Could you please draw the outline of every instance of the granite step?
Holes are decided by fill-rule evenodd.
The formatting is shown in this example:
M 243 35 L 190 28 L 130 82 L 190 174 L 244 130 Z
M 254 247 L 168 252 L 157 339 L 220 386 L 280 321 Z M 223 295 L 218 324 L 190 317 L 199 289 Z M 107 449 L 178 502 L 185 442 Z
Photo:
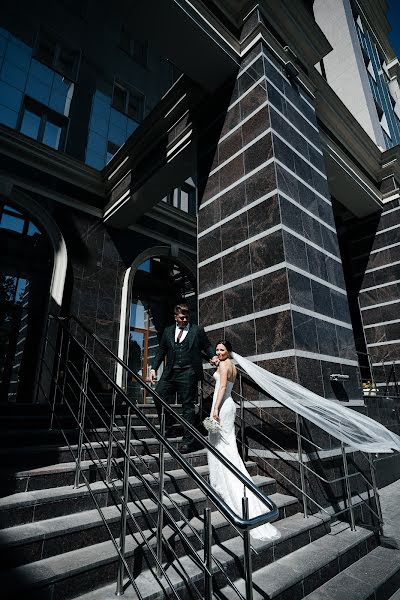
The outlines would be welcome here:
M 65 516 L 13 527 L 1 530 L 0 543 L 0 551 L 7 555 L 9 563 L 15 566 L 32 562 L 109 540 L 109 536 L 99 512 L 95 509 Z M 178 523 L 185 515 L 197 529 L 202 517 L 202 512 L 207 503 L 205 498 L 200 490 L 192 490 L 181 495 L 177 493 L 165 498 L 164 504 L 168 509 L 172 520 Z M 157 522 L 157 504 L 148 498 L 139 503 L 129 502 L 129 510 L 131 515 L 128 519 L 128 526 L 131 531 L 137 531 L 138 526 L 143 529 L 154 528 Z M 279 509 L 280 518 L 286 518 L 298 512 L 298 503 L 296 498 L 275 493 L 270 496 Z M 214 538 L 223 541 L 237 534 L 236 530 L 217 512 L 213 512 Z M 120 518 L 120 506 L 108 506 L 101 510 L 114 536 L 118 537 Z M 178 551 L 178 539 L 174 537 L 174 549 Z M 179 546 L 179 553 L 187 552 L 186 547 Z M 154 540 L 153 531 L 148 531 L 148 538 Z M 187 528 L 187 535 L 194 537 L 194 533 Z M 173 537 L 173 533 L 168 533 L 168 538 Z M 165 523 L 169 517 L 165 516 Z
M 53 488 L 73 485 L 76 471 L 76 463 L 71 461 L 54 463 L 13 473 L 9 480 L 14 484 L 14 493 L 25 492 L 53 487 Z M 84 459 L 81 463 L 81 470 L 91 483 L 103 480 L 106 474 L 107 456 L 107 447 L 100 446 L 96 448 L 86 447 L 84 453 Z M 138 472 L 144 474 L 149 472 L 156 473 L 159 469 L 159 455 L 146 455 L 134 456 L 135 444 L 131 454 L 132 465 L 131 474 Z M 113 448 L 114 457 L 112 463 L 112 477 L 117 479 L 122 475 L 123 464 L 122 447 L 114 443 Z M 207 465 L 207 454 L 205 450 L 197 451 L 189 461 L 194 467 Z M 165 471 L 180 470 L 180 463 L 167 452 L 165 458 Z M 70 448 L 76 453 L 77 446 Z M 254 463 L 249 463 L 254 470 Z
M 279 550 L 280 545 L 286 546 L 287 540 L 285 529 L 288 520 L 277 521 L 276 526 L 282 533 L 282 538 L 274 542 L 253 541 L 252 545 L 258 554 L 253 553 L 253 568 L 254 600 L 299 600 L 318 586 L 321 579 L 328 579 L 335 567 L 339 570 L 339 557 L 343 557 L 349 564 L 355 561 L 361 552 L 365 553 L 375 544 L 372 532 L 359 528 L 358 532 L 351 532 L 348 528 L 311 539 L 299 547 L 293 542 L 288 544 L 284 553 Z M 213 547 L 213 555 L 223 565 L 223 573 L 213 563 L 214 597 L 222 600 L 233 599 L 237 600 L 238 595 L 226 581 L 229 576 L 241 594 L 246 596 L 243 574 L 243 546 L 241 538 L 235 537 Z M 187 556 L 167 565 L 167 574 L 180 597 L 188 599 L 196 597 L 192 590 L 195 585 L 200 596 L 204 591 L 202 570 Z M 143 600 L 160 600 L 170 596 L 170 590 L 165 580 L 157 581 L 150 570 L 140 572 L 135 581 L 140 590 Z M 111 600 L 115 591 L 115 581 L 113 583 L 80 595 L 75 600 Z M 124 596 L 127 600 L 136 600 L 137 596 L 127 579 Z M 302 525 L 313 522 L 316 517 L 303 518 L 303 515 L 296 515 L 292 519 L 301 518 Z M 190 590 L 183 578 L 183 572 L 190 578 Z M 296 528 L 293 522 L 290 527 Z
M 14 576 L 29 581 L 30 589 L 40 588 L 45 592 L 51 591 L 52 597 L 67 600 L 80 594 L 79 598 L 113 598 L 115 593 L 115 580 L 117 569 L 117 558 L 115 548 L 111 542 L 107 541 L 96 545 L 55 556 L 19 567 L 14 570 Z M 279 560 L 294 546 L 312 545 L 326 533 L 327 520 L 311 517 L 305 520 L 302 515 L 298 514 L 276 523 L 276 527 L 282 531 L 282 538 L 274 542 L 262 542 L 254 540 L 252 545 L 256 552 L 255 561 L 264 564 Z M 167 598 L 167 589 L 161 587 L 153 576 L 152 563 L 147 564 L 146 558 L 143 554 L 143 540 L 129 536 L 126 541 L 126 555 L 128 564 L 137 574 L 136 581 L 144 598 Z M 213 554 L 221 563 L 222 570 L 214 563 L 213 570 L 219 572 L 214 576 L 226 582 L 226 574 L 234 578 L 242 572 L 243 543 L 241 538 L 237 535 L 213 545 Z M 163 560 L 167 561 L 167 572 L 178 592 L 183 592 L 183 582 L 180 576 L 181 569 L 185 569 L 190 578 L 202 589 L 201 572 L 194 562 L 182 548 L 182 555 L 171 562 L 168 555 Z M 225 527 L 224 520 L 218 513 L 213 513 L 214 532 L 218 533 L 219 529 Z M 200 533 L 202 529 L 201 519 L 195 519 L 191 524 Z M 173 541 L 175 535 L 170 527 L 165 527 L 165 534 Z M 128 588 L 125 593 L 127 598 L 133 598 L 132 589 Z M 101 585 L 106 586 L 96 591 L 91 591 Z M 177 526 L 181 528 L 185 525 L 178 521 Z M 153 534 L 152 542 L 153 548 L 155 542 Z M 202 558 L 203 550 L 198 554 Z
M 37 521 L 58 516 L 85 511 L 93 508 L 93 500 L 86 485 L 82 483 L 78 489 L 68 486 L 16 493 L 0 499 L 0 529 Z M 116 503 L 122 486 L 121 481 L 116 481 L 113 486 L 107 486 L 102 480 L 91 484 L 91 491 L 101 507 Z M 192 480 L 182 468 L 167 473 L 165 479 L 165 488 L 168 493 L 183 492 L 192 489 L 194 485 Z M 147 496 L 148 492 L 138 477 L 129 477 L 131 499 L 143 499 Z M 266 477 L 256 476 L 254 480 L 263 485 L 265 494 L 275 493 L 276 484 L 274 479 Z M 152 489 L 157 489 L 158 479 L 152 474 L 148 474 L 143 477 Z M 208 465 L 195 468 L 202 477 L 208 478 Z M 197 460 L 197 451 L 185 456 L 187 460 Z M 249 463 L 250 474 L 255 470 L 255 463 Z
M 400 589 L 400 550 L 378 546 L 365 556 L 348 567 L 307 596 L 304 600 L 341 600 L 345 598 L 349 600 L 389 600 L 394 593 Z

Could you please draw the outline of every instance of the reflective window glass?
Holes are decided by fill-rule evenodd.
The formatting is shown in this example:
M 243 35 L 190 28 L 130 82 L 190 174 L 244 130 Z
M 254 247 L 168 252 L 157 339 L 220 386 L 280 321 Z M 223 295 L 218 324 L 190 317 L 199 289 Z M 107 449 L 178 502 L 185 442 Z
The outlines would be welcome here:
M 34 77 L 30 76 L 26 87 L 26 91 L 27 95 L 44 104 L 48 105 L 50 97 L 51 86 L 43 83 Z
M 22 92 L 11 86 L 3 82 L 0 82 L 0 103 L 5 106 L 9 107 L 15 111 L 19 110 L 22 99 Z
M 18 113 L 6 107 L 0 105 L 0 123 L 7 126 L 11 128 L 16 128 L 18 117 Z
M 3 57 L 6 50 L 7 45 L 7 41 L 4 37 L 0 35 L 0 58 Z
M 104 155 L 106 151 L 106 138 L 103 137 L 92 131 L 89 132 L 88 141 L 88 148 L 93 150 L 98 154 L 104 156 Z
M 36 226 L 31 222 L 30 221 L 28 228 L 27 234 L 30 236 L 32 236 L 36 234 L 40 234 L 40 232 Z
M 27 279 L 19 278 L 17 282 L 15 297 L 15 302 L 19 303 L 23 301 L 23 297 L 28 283 Z
M 119 146 L 123 145 L 126 139 L 126 131 L 112 125 L 110 125 L 109 132 L 109 140 L 115 144 Z
M 127 111 L 129 116 L 138 121 L 142 120 L 144 99 L 143 95 L 139 93 L 135 93 L 131 91 L 129 97 L 128 109 Z
M 38 138 L 41 119 L 38 115 L 25 109 L 21 125 L 20 131 L 24 134 L 32 138 L 36 139 Z
M 56 55 L 54 66 L 57 70 L 61 72 L 70 77 L 74 77 L 76 69 L 77 53 L 65 48 L 60 47 Z
M 41 31 L 36 49 L 36 54 L 39 59 L 51 65 L 54 57 L 54 40 L 50 36 L 46 34 L 46 32 Z
M 54 71 L 49 68 L 33 58 L 32 62 L 31 67 L 29 71 L 29 76 L 34 77 L 39 80 L 43 83 L 51 87 L 53 83 L 54 75 Z
M 146 328 L 147 318 L 144 308 L 141 302 L 137 303 L 132 303 L 131 305 L 130 326 L 133 327 L 142 329 Z
M 43 143 L 56 149 L 60 148 L 59 147 L 61 138 L 62 128 L 54 124 L 47 120 L 44 130 L 43 137 Z
M 20 69 L 5 59 L 1 71 L 1 79 L 10 85 L 11 85 L 22 91 L 24 90 L 26 84 L 27 76 L 27 72 Z
M 63 115 L 68 116 L 70 103 L 66 98 L 66 97 L 56 93 L 52 92 L 50 98 L 49 103 L 49 107 Z
M 125 131 L 126 130 L 127 122 L 128 119 L 127 116 L 112 108 L 111 110 L 110 117 L 110 124 L 115 126 Z
M 25 110 L 23 116 L 21 124 L 20 131 L 24 134 L 32 138 L 37 139 L 39 132 L 40 127 L 41 119 L 38 115 L 29 111 Z
M 86 164 L 98 170 L 101 170 L 105 165 L 105 160 L 104 155 L 102 156 L 98 154 L 93 150 L 88 148 L 86 152 Z
M 14 216 L 9 215 L 4 212 L 1 216 L 0 227 L 4 229 L 8 229 L 19 233 L 23 233 L 24 223 L 24 219 L 20 217 Z
M 4 210 L 20 215 L 22 215 L 22 213 L 14 208 L 8 205 L 5 205 L 4 208 Z
M 128 137 L 136 130 L 139 125 L 137 122 L 132 120 L 128 118 L 127 125 L 127 135 Z
M 92 114 L 92 116 L 90 124 L 90 129 L 99 134 L 105 137 L 107 136 L 108 128 L 108 119 L 106 119 L 96 114 Z
M 9 41 L 6 51 L 5 56 L 8 61 L 13 64 L 17 66 L 22 70 L 28 70 L 30 64 L 32 52 L 31 48 L 22 43 L 18 44 Z
M 107 163 L 111 160 L 118 150 L 119 148 L 118 146 L 109 141 L 108 140 L 107 146 L 106 163 Z
M 150 259 L 148 259 L 139 266 L 137 270 L 143 271 L 146 272 L 150 272 L 150 267 L 151 263 Z

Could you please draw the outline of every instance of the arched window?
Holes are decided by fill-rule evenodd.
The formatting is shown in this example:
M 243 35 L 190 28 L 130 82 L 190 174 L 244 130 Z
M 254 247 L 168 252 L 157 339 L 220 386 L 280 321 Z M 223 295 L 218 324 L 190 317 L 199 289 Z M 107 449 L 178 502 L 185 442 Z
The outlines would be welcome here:
M 43 330 L 43 324 L 48 305 L 49 289 L 53 264 L 51 245 L 47 236 L 33 217 L 15 206 L 7 200 L 0 199 L 0 402 L 28 402 L 32 400 L 32 393 L 37 365 L 38 351 Z
M 137 267 L 132 281 L 128 341 L 128 363 L 131 369 L 145 378 L 149 376 L 149 371 L 162 334 L 166 326 L 174 321 L 173 311 L 175 304 L 183 300 L 188 303 L 192 320 L 196 322 L 197 312 L 197 304 L 195 280 L 188 270 L 172 258 L 164 256 L 156 256 L 146 260 Z M 146 397 L 139 386 L 130 378 L 128 382 L 128 395 L 137 402 L 146 402 Z M 161 366 L 159 375 L 163 372 Z

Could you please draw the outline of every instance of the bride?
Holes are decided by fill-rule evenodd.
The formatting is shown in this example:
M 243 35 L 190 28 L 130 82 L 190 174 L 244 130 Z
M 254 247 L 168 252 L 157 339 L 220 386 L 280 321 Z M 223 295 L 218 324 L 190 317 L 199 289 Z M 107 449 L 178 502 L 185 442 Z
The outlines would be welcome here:
M 211 412 L 211 418 L 220 423 L 219 431 L 209 433 L 209 442 L 218 450 L 237 468 L 250 479 L 250 476 L 238 452 L 235 430 L 236 405 L 231 396 L 232 389 L 236 378 L 236 368 L 231 360 L 232 347 L 229 341 L 223 340 L 216 345 L 216 354 L 219 360 L 219 366 L 214 375 L 216 382 Z M 210 483 L 231 509 L 235 511 L 238 515 L 242 515 L 242 498 L 244 494 L 244 487 L 234 474 L 221 464 L 219 460 L 209 451 L 208 458 Z M 251 537 L 261 540 L 274 540 L 280 538 L 280 532 L 270 522 L 250 530 Z M 249 518 L 253 518 L 266 512 L 267 508 L 250 490 L 246 489 L 246 494 L 249 504 Z

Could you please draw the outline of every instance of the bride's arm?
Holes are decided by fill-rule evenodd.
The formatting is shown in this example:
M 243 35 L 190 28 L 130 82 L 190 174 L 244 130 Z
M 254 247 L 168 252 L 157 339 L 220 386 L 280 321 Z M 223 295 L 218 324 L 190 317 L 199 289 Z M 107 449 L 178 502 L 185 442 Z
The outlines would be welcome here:
M 227 386 L 227 379 L 228 369 L 225 361 L 221 361 L 219 364 L 218 370 L 220 377 L 219 387 L 218 392 L 217 399 L 216 399 L 213 411 L 213 418 L 219 422 L 219 408 Z

